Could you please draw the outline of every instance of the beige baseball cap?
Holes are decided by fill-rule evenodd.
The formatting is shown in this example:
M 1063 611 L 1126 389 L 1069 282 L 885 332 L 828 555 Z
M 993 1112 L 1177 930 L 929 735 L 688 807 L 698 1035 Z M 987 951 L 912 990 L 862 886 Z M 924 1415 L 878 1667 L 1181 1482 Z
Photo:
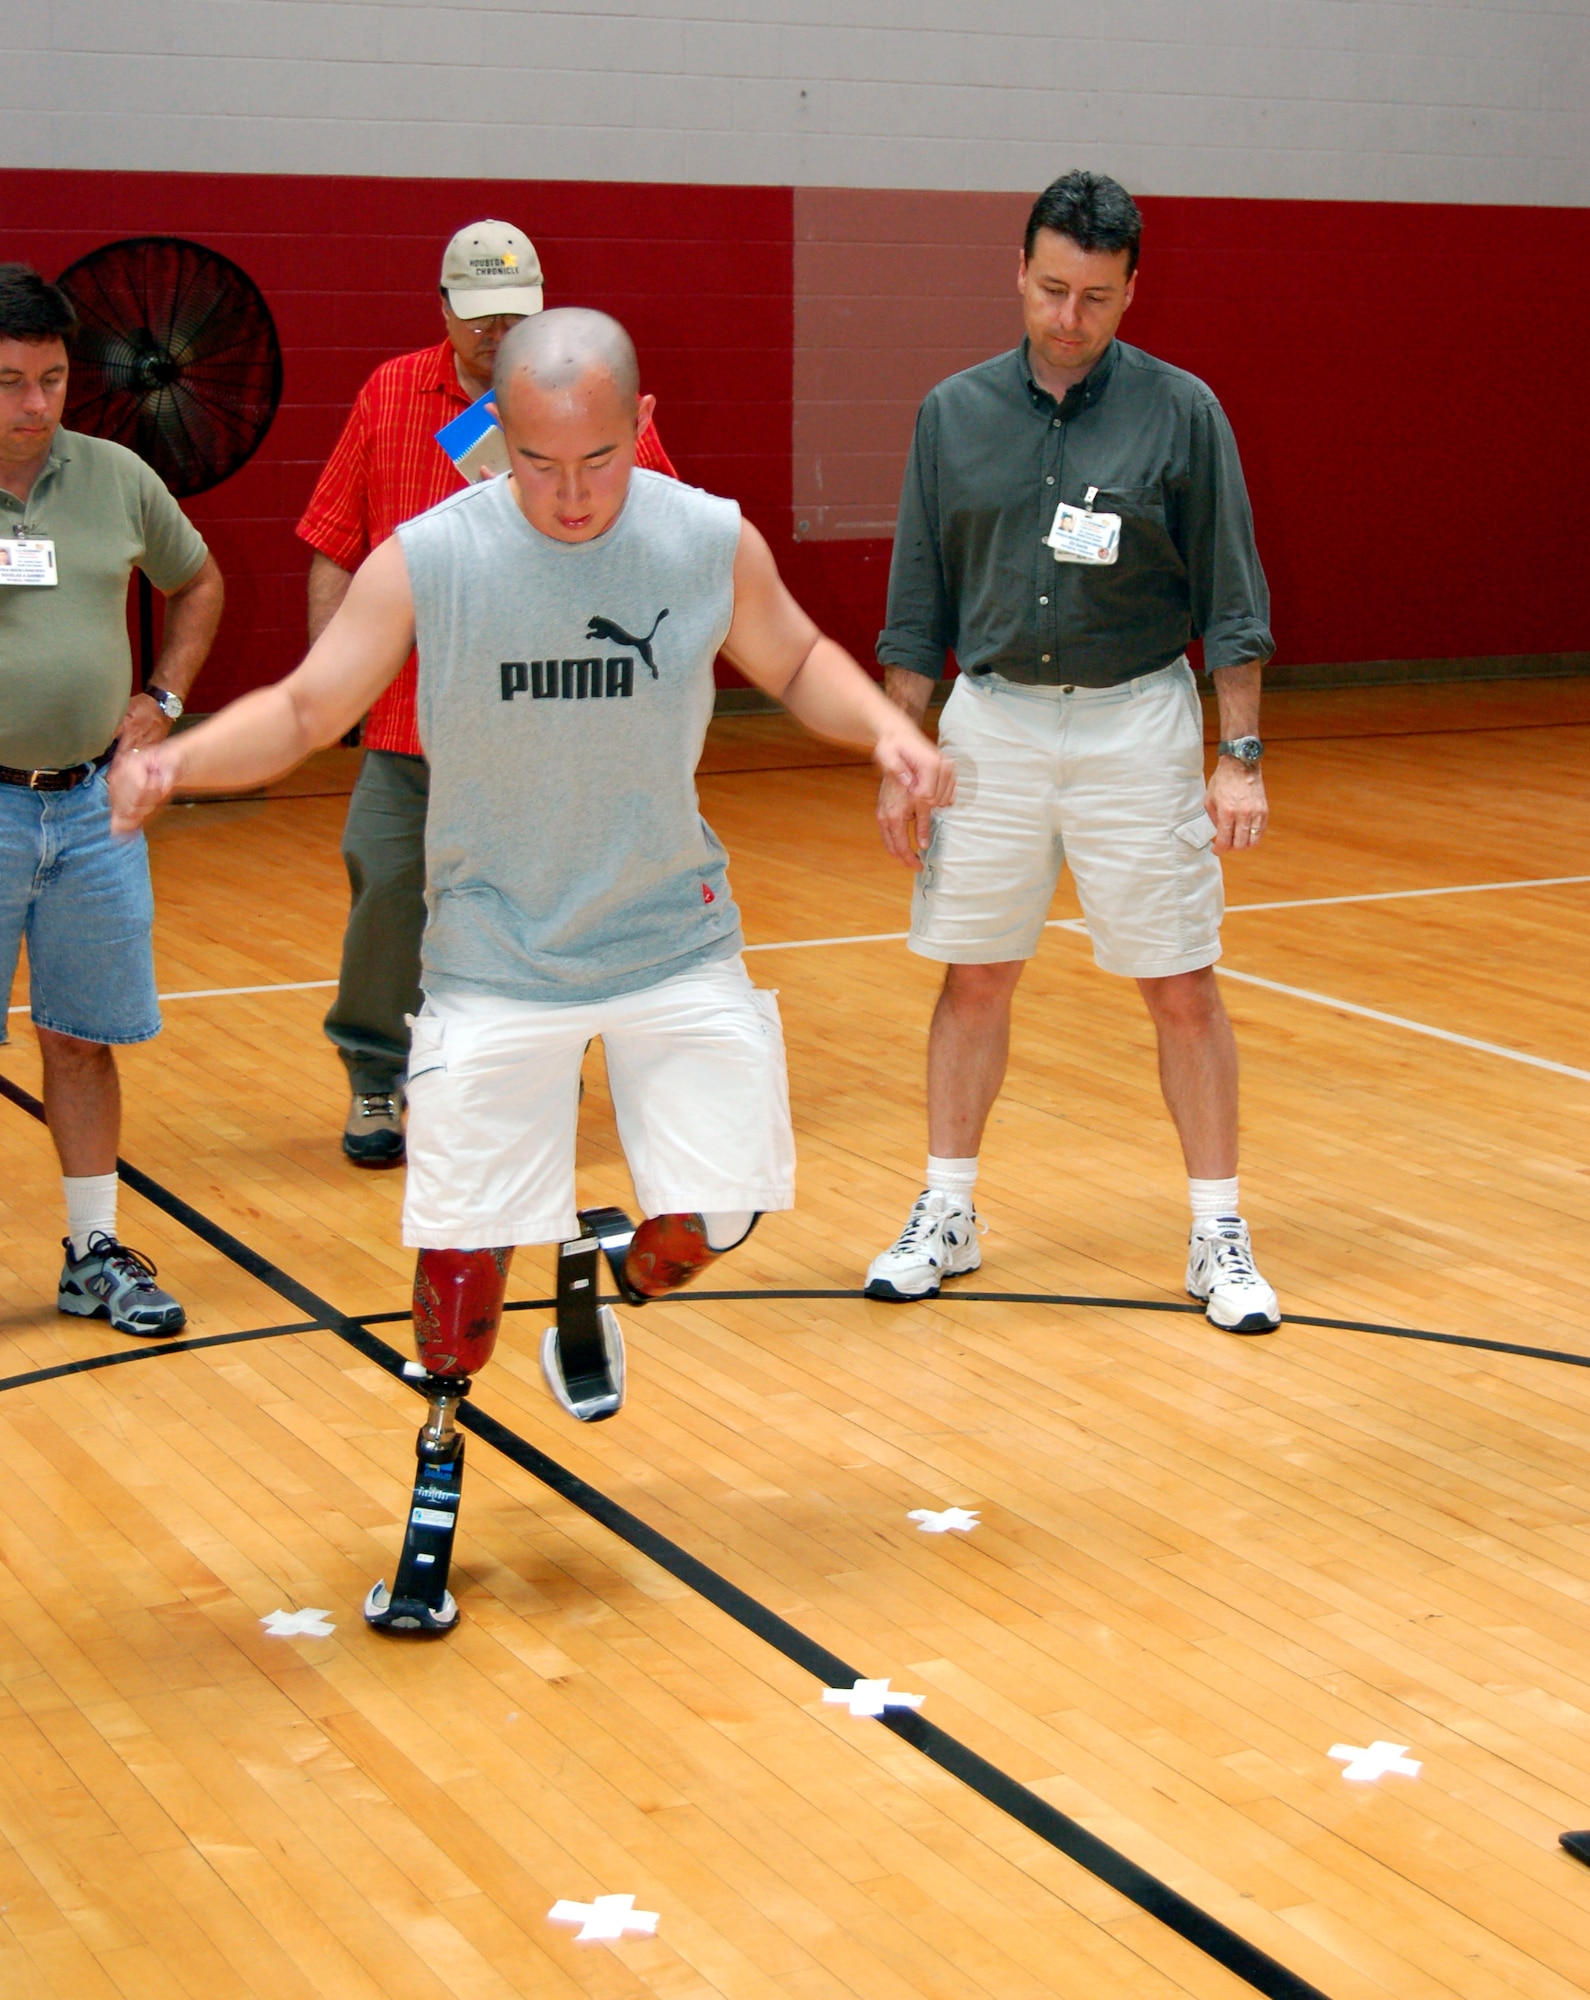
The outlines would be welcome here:
M 440 282 L 454 314 L 467 321 L 505 314 L 528 316 L 543 309 L 543 276 L 536 248 L 524 233 L 502 221 L 488 219 L 469 224 L 455 234 L 444 252 Z

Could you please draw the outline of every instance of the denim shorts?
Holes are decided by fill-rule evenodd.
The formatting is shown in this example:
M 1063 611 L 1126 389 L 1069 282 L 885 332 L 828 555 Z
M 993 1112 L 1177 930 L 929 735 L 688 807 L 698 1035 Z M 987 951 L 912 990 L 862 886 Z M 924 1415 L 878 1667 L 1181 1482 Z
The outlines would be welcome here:
M 132 1044 L 152 1039 L 161 1029 L 152 956 L 153 899 L 144 837 L 113 837 L 105 770 L 69 791 L 47 792 L 0 784 L 0 990 L 9 998 L 21 940 L 26 938 L 30 976 L 30 1012 L 36 1026 L 96 1044 Z M 0 1043 L 8 1038 L 0 1018 Z

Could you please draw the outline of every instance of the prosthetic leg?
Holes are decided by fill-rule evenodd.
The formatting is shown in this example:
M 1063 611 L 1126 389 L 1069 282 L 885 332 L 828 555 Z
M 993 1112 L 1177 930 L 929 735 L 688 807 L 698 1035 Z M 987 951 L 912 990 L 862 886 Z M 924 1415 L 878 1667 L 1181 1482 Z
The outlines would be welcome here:
M 603 1208 L 579 1212 L 582 1236 L 560 1246 L 557 1285 L 557 1321 L 543 1336 L 541 1359 L 546 1380 L 560 1406 L 582 1422 L 600 1421 L 617 1413 L 624 1399 L 625 1365 L 623 1337 L 614 1309 L 598 1302 L 598 1272 L 604 1257 L 622 1299 L 636 1307 L 687 1283 L 724 1251 L 743 1241 L 755 1225 L 756 1215 L 706 1216 L 695 1213 L 671 1213 L 649 1218 L 636 1227 L 621 1209 Z
M 465 1439 L 454 1429 L 453 1412 L 469 1391 L 471 1379 L 434 1377 L 420 1363 L 407 1364 L 404 1374 L 423 1383 L 430 1405 L 427 1420 L 418 1433 L 416 1452 L 418 1464 L 404 1541 L 392 1589 L 388 1590 L 384 1579 L 373 1585 L 364 1602 L 366 1622 L 379 1629 L 433 1635 L 449 1632 L 458 1622 L 458 1609 L 447 1583 L 460 1499 Z
M 391 1591 L 382 1579 L 371 1588 L 364 1605 L 365 1620 L 377 1629 L 424 1635 L 441 1635 L 456 1626 L 460 1614 L 447 1584 L 460 1499 L 465 1440 L 454 1427 L 454 1412 L 469 1392 L 472 1373 L 485 1365 L 495 1347 L 512 1251 L 502 1249 L 473 1251 L 421 1250 L 416 1267 L 414 1314 L 419 1361 L 406 1365 L 404 1374 L 424 1387 L 430 1407 L 416 1442 L 417 1471 L 402 1551 Z
M 690 1283 L 719 1256 L 745 1242 L 759 1218 L 755 1212 L 734 1213 L 665 1213 L 646 1219 L 635 1232 L 625 1251 L 620 1285 L 637 1303 L 672 1292 Z
M 624 1340 L 615 1312 L 599 1302 L 599 1269 L 604 1250 L 616 1276 L 622 1269 L 623 1254 L 635 1230 L 620 1210 L 581 1212 L 582 1236 L 560 1244 L 556 1280 L 556 1322 L 542 1335 L 541 1369 L 557 1403 L 580 1422 L 597 1422 L 615 1415 L 623 1403 L 625 1384 Z M 620 1294 L 639 1303 L 620 1277 Z M 601 1221 L 600 1233 L 592 1224 Z

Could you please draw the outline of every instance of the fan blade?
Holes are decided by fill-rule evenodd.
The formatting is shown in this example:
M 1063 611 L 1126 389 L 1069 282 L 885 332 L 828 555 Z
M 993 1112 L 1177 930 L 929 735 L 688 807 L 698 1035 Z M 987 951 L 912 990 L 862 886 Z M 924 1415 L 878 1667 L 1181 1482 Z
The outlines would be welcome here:
M 130 445 L 151 463 L 179 498 L 203 491 L 240 468 L 257 448 L 272 422 L 281 395 L 282 359 L 269 309 L 254 282 L 230 260 L 204 246 L 173 237 L 146 237 L 109 244 L 72 265 L 61 277 L 77 304 L 81 324 L 68 390 L 69 423 Z

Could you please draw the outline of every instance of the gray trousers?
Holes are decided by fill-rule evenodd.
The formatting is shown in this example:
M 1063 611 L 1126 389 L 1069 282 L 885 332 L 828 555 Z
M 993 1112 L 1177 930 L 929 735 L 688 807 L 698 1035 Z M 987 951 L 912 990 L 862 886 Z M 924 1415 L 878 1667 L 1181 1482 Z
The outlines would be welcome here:
M 430 771 L 424 757 L 367 749 L 351 798 L 341 845 L 352 896 L 336 999 L 324 1022 L 325 1032 L 341 1053 L 354 1093 L 386 1093 L 404 1080 L 408 1061 L 409 1031 L 404 1017 L 420 1008 L 420 942 L 426 916 L 424 842 Z

